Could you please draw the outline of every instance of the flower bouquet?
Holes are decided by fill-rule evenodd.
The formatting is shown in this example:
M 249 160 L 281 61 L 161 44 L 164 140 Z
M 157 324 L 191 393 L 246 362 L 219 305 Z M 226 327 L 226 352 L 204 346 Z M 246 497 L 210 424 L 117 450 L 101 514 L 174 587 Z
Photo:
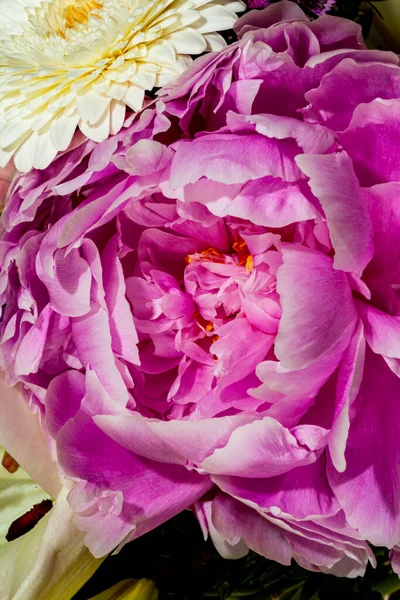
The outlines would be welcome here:
M 1 0 L 0 9 L 5 24 L 0 33 L 0 163 L 4 169 L 0 189 L 3 196 L 0 237 L 0 443 L 5 450 L 0 481 L 0 600 L 76 599 L 245 597 L 302 600 L 333 597 L 378 599 L 400 589 L 400 325 L 400 56 L 389 50 L 367 49 L 358 23 L 334 15 L 333 2 L 298 4 L 285 0 L 236 16 L 247 7 L 239 0 L 12 0 Z

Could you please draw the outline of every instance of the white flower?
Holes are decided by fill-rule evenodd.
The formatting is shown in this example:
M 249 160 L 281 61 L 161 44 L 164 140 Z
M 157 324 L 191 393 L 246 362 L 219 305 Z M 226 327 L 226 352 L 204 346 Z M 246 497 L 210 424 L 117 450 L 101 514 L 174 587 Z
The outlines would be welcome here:
M 47 167 L 59 151 L 67 150 L 77 126 L 91 140 L 100 141 L 119 131 L 124 122 L 126 106 L 137 112 L 142 107 L 145 91 L 163 85 L 183 72 L 191 60 L 190 56 L 209 50 L 218 50 L 225 46 L 223 38 L 215 32 L 231 28 L 236 20 L 236 13 L 244 9 L 242 0 L 0 0 L 0 167 L 5 166 L 13 156 L 17 170 L 26 172 L 33 167 L 42 169 Z

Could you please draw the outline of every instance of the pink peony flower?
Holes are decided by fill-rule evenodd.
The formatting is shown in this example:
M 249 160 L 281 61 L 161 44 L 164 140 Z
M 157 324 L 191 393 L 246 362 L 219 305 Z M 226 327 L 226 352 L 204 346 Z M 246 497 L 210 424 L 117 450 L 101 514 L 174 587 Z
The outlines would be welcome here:
M 318 16 L 322 15 L 330 11 L 335 4 L 337 0 L 294 0 L 303 8 Z M 265 8 L 276 2 L 281 0 L 245 0 L 248 8 L 253 9 L 260 9 Z
M 210 535 L 224 557 L 241 557 L 249 548 L 286 565 L 293 559 L 308 569 L 353 577 L 362 574 L 373 555 L 367 543 L 393 548 L 396 561 L 400 539 L 398 401 L 400 392 L 399 215 L 400 171 L 398 140 L 400 105 L 400 67 L 396 54 L 365 49 L 357 24 L 325 15 L 311 23 L 294 3 L 281 2 L 263 11 L 247 14 L 238 22 L 239 43 L 202 58 L 118 134 L 99 145 L 87 141 L 61 156 L 45 171 L 34 171 L 15 180 L 4 213 L 0 250 L 3 315 L 0 333 L 0 363 L 9 384 L 22 383 L 27 400 L 39 408 L 44 429 L 62 476 L 72 481 L 69 501 L 90 550 L 98 557 L 148 531 L 184 509 L 192 506 L 206 535 Z

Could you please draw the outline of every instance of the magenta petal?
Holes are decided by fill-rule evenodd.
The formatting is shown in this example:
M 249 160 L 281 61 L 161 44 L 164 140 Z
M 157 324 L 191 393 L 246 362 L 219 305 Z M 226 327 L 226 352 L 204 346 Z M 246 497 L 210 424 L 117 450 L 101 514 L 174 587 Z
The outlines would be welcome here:
M 400 182 L 400 163 L 396 152 L 387 152 L 387 148 L 395 148 L 398 140 L 400 98 L 396 98 L 383 101 L 379 98 L 367 103 L 360 103 L 355 110 L 349 126 L 344 132 L 338 135 L 339 141 L 347 153 L 351 156 L 356 174 L 361 185 L 367 187 L 388 182 Z
M 210 536 L 214 545 L 222 557 L 230 559 L 236 559 L 248 555 L 249 549 L 244 541 L 237 532 L 226 536 L 216 528 L 213 522 L 213 508 L 215 500 L 206 497 L 198 502 L 193 506 L 193 510 L 198 520 L 204 536 L 205 541 Z M 230 543 L 227 538 L 229 536 Z
M 16 354 L 15 367 L 16 374 L 21 375 L 26 375 L 37 372 L 43 354 L 46 346 L 47 337 L 51 318 L 53 314 L 49 304 L 43 310 L 34 324 L 23 338 Z
M 336 153 L 323 156 L 300 155 L 295 159 L 301 169 L 310 179 L 309 184 L 315 196 L 319 199 L 326 215 L 332 243 L 335 250 L 334 268 L 350 272 L 354 271 L 360 275 L 373 256 L 373 231 L 367 205 L 363 196 L 349 156 L 344 153 Z
M 179 466 L 156 463 L 137 456 L 117 443 L 100 430 L 93 420 L 92 415 L 116 410 L 118 405 L 112 402 L 102 389 L 99 381 L 90 370 L 87 379 L 87 394 L 76 414 L 68 420 L 56 437 L 59 461 L 66 475 L 84 481 L 70 492 L 69 501 L 78 515 L 76 523 L 80 529 L 87 532 L 86 541 L 94 556 L 102 556 L 111 551 L 120 543 L 141 535 L 191 505 L 211 487 L 209 479 Z
M 107 315 L 101 307 L 97 306 L 91 310 L 89 314 L 74 320 L 72 324 L 72 336 L 77 349 L 78 355 L 85 368 L 90 367 L 96 371 L 105 388 L 110 395 L 121 403 L 126 403 L 129 398 L 129 395 L 120 373 L 116 365 L 115 359 L 111 349 L 112 342 Z
M 299 369 L 306 367 L 325 353 L 341 353 L 349 343 L 357 319 L 357 315 L 351 295 L 351 291 L 345 273 L 334 270 L 332 260 L 322 253 L 308 251 L 300 247 L 285 245 L 282 249 L 284 264 L 278 269 L 277 280 L 277 290 L 280 296 L 282 308 L 282 316 L 275 344 L 275 352 L 284 368 Z
M 336 401 L 333 418 L 333 422 L 330 433 L 328 447 L 329 445 L 330 456 L 333 464 L 338 471 L 343 472 L 346 467 L 345 452 L 350 424 L 350 408 L 358 393 L 362 380 L 364 369 L 365 347 L 364 330 L 360 322 L 359 323 L 351 341 L 343 356 L 339 370 L 336 394 Z
M 390 555 L 391 565 L 394 572 L 400 577 L 400 546 L 398 545 L 393 547 L 390 553 Z
M 41 264 L 40 260 L 37 260 L 38 274 L 49 292 L 51 305 L 53 309 L 60 314 L 73 317 L 84 315 L 90 310 L 90 296 L 91 276 L 89 268 L 85 260 L 81 258 L 78 249 L 74 249 L 68 254 L 63 250 L 57 250 L 54 255 L 54 272 L 50 277 L 40 268 Z
M 144 418 L 138 414 L 109 416 L 100 415 L 93 418 L 103 431 L 122 446 L 142 456 L 156 461 L 183 464 L 188 460 L 198 465 L 217 447 L 224 446 L 228 441 L 233 431 L 238 427 L 256 418 L 250 415 L 238 415 L 198 421 L 180 421 L 176 420 L 164 422 Z
M 187 184 L 193 183 L 203 176 L 214 181 L 227 184 L 237 184 L 267 176 L 277 177 L 289 181 L 296 181 L 300 176 L 300 172 L 294 161 L 296 150 L 295 146 L 286 140 L 272 140 L 260 135 L 210 134 L 188 143 L 184 141 L 178 143 L 177 151 L 171 165 L 171 188 L 179 188 Z
M 367 303 L 362 301 L 357 301 L 357 308 L 365 329 L 365 337 L 370 347 L 375 353 L 392 358 L 400 358 L 400 317 L 390 315 Z
M 265 177 L 245 184 L 242 189 L 226 207 L 217 212 L 210 206 L 211 211 L 222 216 L 229 215 L 250 220 L 256 224 L 275 228 L 282 227 L 294 222 L 305 221 L 316 217 L 318 213 L 316 209 L 305 195 L 300 183 L 289 183 L 270 177 Z
M 138 339 L 136 331 L 131 315 L 129 304 L 126 298 L 126 288 L 121 264 L 117 256 L 117 243 L 115 239 L 111 239 L 102 257 L 103 269 L 103 282 L 106 293 L 105 295 L 109 313 L 110 330 L 112 339 L 112 348 L 116 355 L 121 357 L 133 364 L 140 364 L 137 346 Z
M 142 139 L 128 149 L 126 156 L 126 159 L 129 165 L 129 172 L 133 175 L 149 175 L 166 168 L 173 156 L 173 151 L 158 142 L 152 140 Z
M 378 293 L 386 286 L 390 286 L 393 281 L 400 280 L 400 248 L 397 242 L 400 234 L 400 182 L 394 182 L 377 185 L 364 190 L 366 201 L 373 226 L 374 238 L 374 255 L 364 274 L 366 282 Z
M 83 374 L 79 372 L 71 370 L 61 374 L 53 379 L 47 390 L 46 399 L 46 422 L 50 434 L 55 438 L 60 430 L 67 421 L 75 415 L 79 408 L 82 400 L 85 394 L 85 378 Z
M 398 400 L 400 389 L 400 380 L 389 369 L 382 358 L 369 351 L 367 355 L 363 379 L 356 402 L 357 413 L 352 417 L 346 451 L 346 471 L 339 474 L 333 467 L 328 465 L 329 480 L 335 494 L 344 510 L 348 522 L 373 544 L 391 547 L 400 540 L 400 510 L 398 499 L 400 492 L 398 474 L 400 455 L 399 437 L 397 433 L 397 424 L 400 417 L 400 407 Z
M 216 474 L 237 476 L 249 478 L 271 477 L 282 474 L 293 469 L 295 465 L 299 466 L 309 464 L 316 460 L 316 455 L 296 439 L 296 437 L 286 429 L 277 421 L 268 417 L 264 418 L 240 427 L 233 432 L 226 446 L 216 449 L 202 464 L 203 469 L 210 474 Z
M 323 456 L 310 465 L 294 468 L 289 472 L 275 477 L 255 479 L 217 475 L 212 475 L 212 480 L 225 492 L 262 512 L 269 511 L 275 516 L 292 517 L 297 520 L 312 520 L 321 516 L 328 517 L 334 515 L 341 509 L 329 485 L 326 475 L 326 463 Z
M 378 97 L 384 99 L 400 96 L 400 84 L 396 69 L 382 63 L 356 64 L 351 60 L 342 60 L 337 66 L 324 76 L 319 87 L 308 92 L 306 96 L 310 104 L 303 112 L 307 119 L 326 124 L 326 126 L 335 131 L 342 131 L 349 125 L 354 109 L 361 103 L 368 103 Z
M 270 560 L 274 560 L 285 565 L 289 565 L 291 561 L 292 555 L 291 547 L 285 538 L 284 531 L 271 523 L 255 511 L 231 497 L 219 493 L 212 505 L 212 522 L 218 533 L 224 537 L 228 543 L 233 544 L 242 539 L 249 548 Z
M 219 358 L 214 372 L 220 376 L 220 384 L 225 386 L 240 380 L 253 372 L 256 367 L 266 356 L 273 343 L 273 336 L 265 333 L 254 328 L 246 318 L 241 319 L 236 319 L 223 325 L 218 331 L 219 338 L 212 346 L 212 352 Z M 242 361 L 242 350 L 245 346 L 248 348 L 246 356 L 246 361 Z
M 286 0 L 284 0 L 278 4 L 279 3 L 273 3 L 263 10 L 257 11 L 252 11 L 247 13 L 236 22 L 234 28 L 239 38 L 250 28 L 259 28 L 268 27 L 284 20 L 301 20 L 308 21 L 308 19 L 299 6 Z

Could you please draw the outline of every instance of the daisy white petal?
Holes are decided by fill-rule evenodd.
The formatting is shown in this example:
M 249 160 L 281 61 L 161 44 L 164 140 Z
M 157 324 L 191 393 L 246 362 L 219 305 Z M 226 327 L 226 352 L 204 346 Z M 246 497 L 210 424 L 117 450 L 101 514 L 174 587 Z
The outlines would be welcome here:
M 27 171 L 33 167 L 41 169 L 47 167 L 59 151 L 64 151 L 71 141 L 77 125 L 88 138 L 99 142 L 120 129 L 124 120 L 126 106 L 136 112 L 142 107 L 146 91 L 166 83 L 181 74 L 191 60 L 190 56 L 221 48 L 226 43 L 216 32 L 231 28 L 244 5 L 240 0 L 2 0 L 0 11 L 2 26 L 0 33 L 0 168 L 13 157 L 18 170 Z

